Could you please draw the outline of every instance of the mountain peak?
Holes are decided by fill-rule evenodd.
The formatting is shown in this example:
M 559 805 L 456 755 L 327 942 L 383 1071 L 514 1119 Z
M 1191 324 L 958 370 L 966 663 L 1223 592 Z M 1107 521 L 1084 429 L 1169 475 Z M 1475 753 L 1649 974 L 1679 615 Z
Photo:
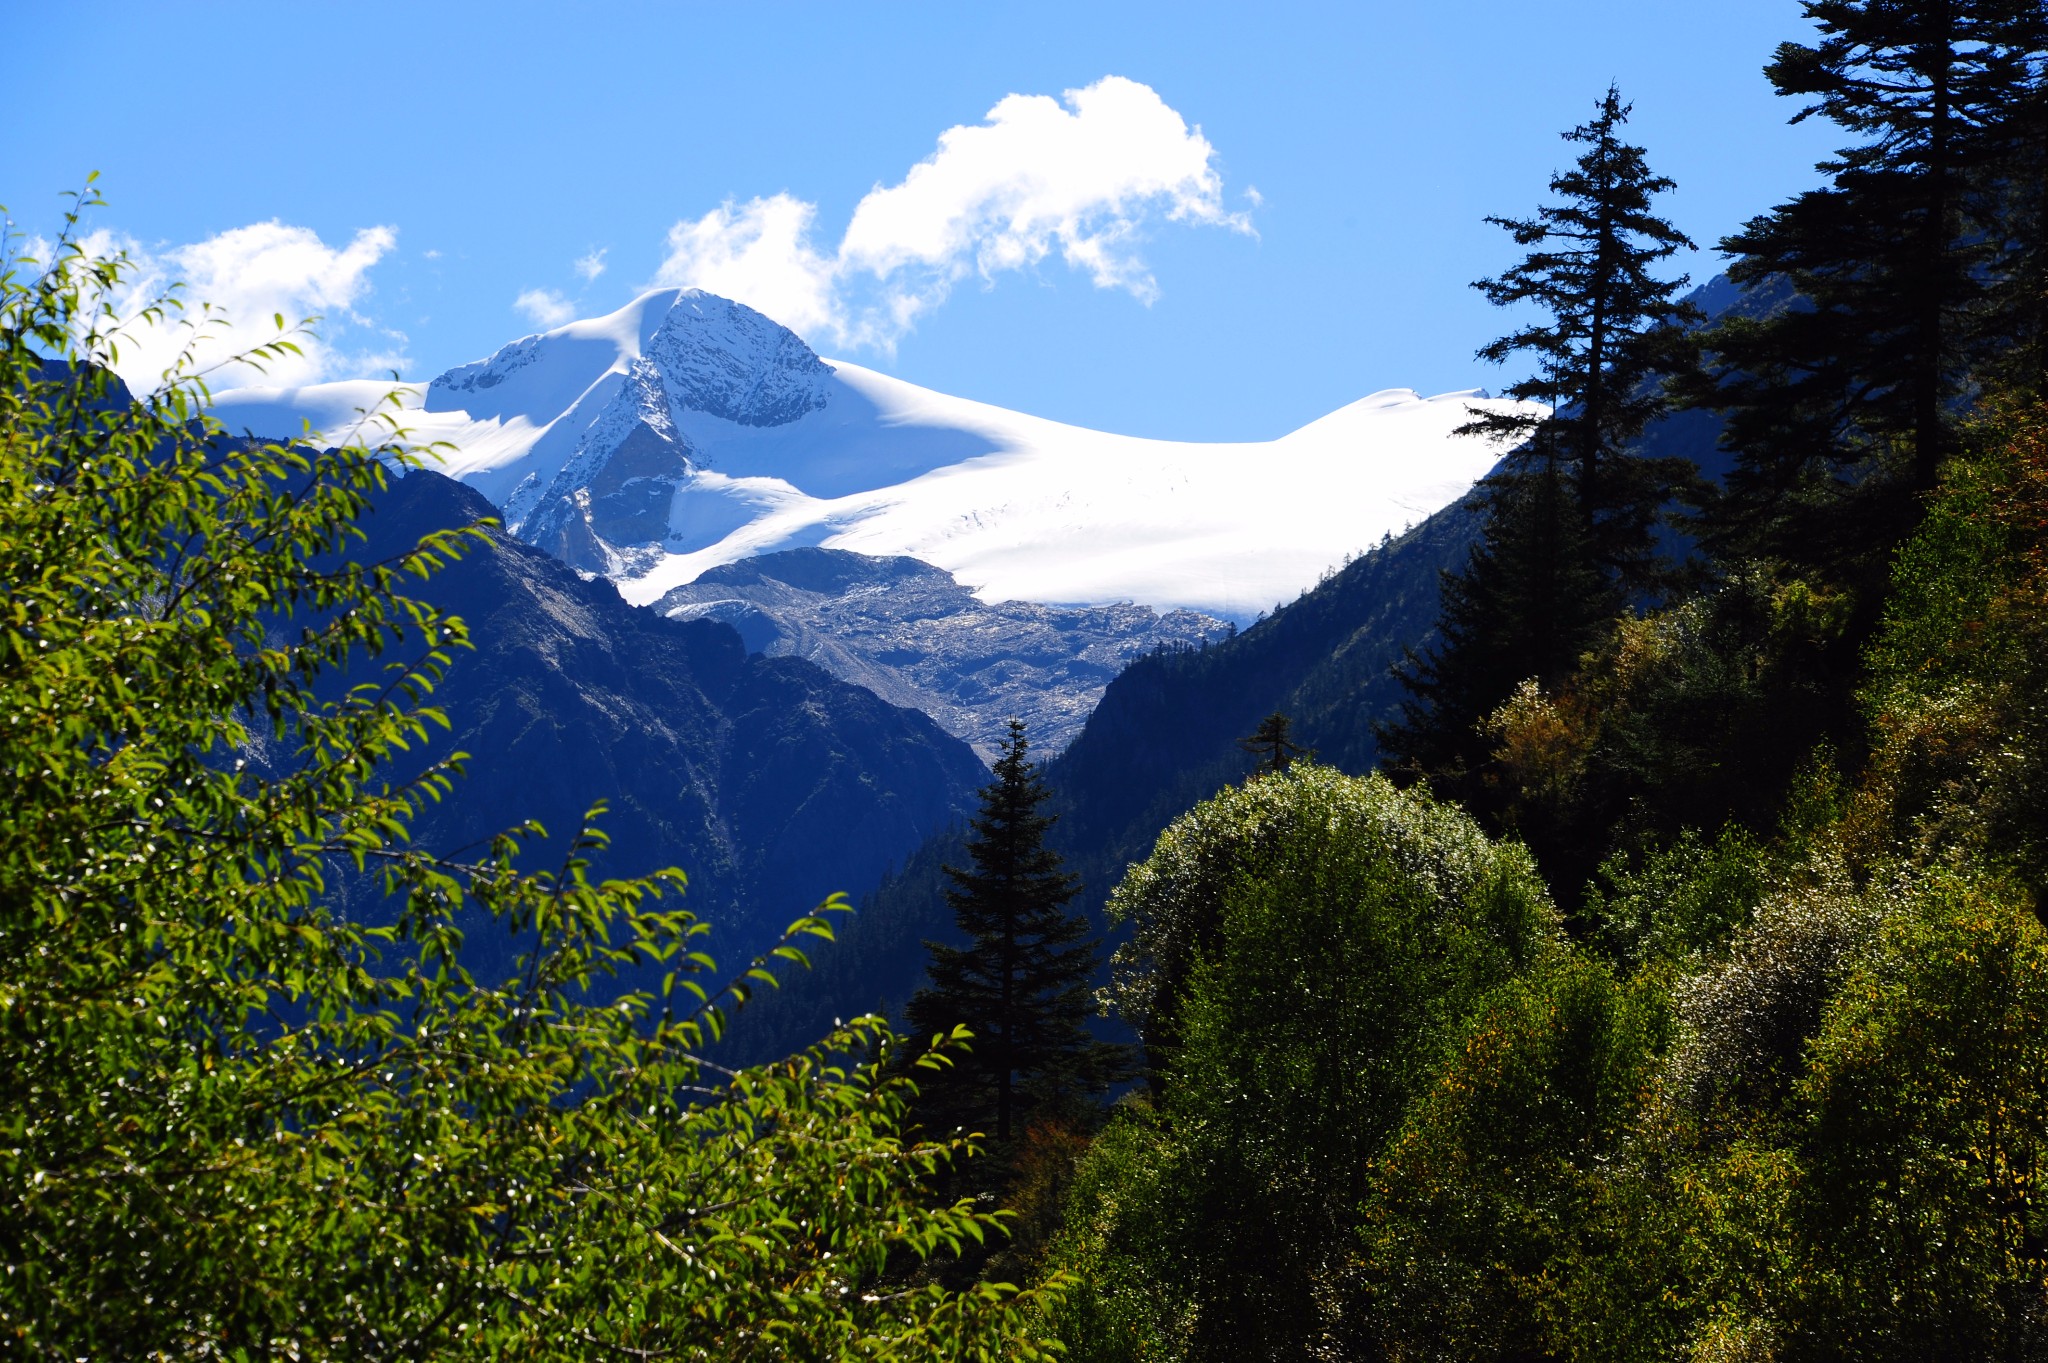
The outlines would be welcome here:
M 426 409 L 545 423 L 607 375 L 625 372 L 643 358 L 657 368 L 676 407 L 752 426 L 782 425 L 826 404 L 830 368 L 796 334 L 744 304 L 693 288 L 653 290 L 610 314 L 520 338 L 486 358 L 445 371 L 428 384 Z
M 756 427 L 784 425 L 826 405 L 828 394 L 826 383 L 833 371 L 795 333 L 745 305 L 697 289 L 679 290 L 645 349 L 645 357 L 658 368 L 674 402 L 680 407 Z
M 1232 444 L 1148 440 L 1075 427 L 928 390 L 850 362 L 826 362 L 794 333 L 749 306 L 698 289 L 653 290 L 612 313 L 518 339 L 484 360 L 444 372 L 405 419 L 415 439 L 445 442 L 444 468 L 491 499 L 514 534 L 614 580 L 627 600 L 645 605 L 717 566 L 777 551 L 814 547 L 919 559 L 952 574 L 984 603 L 1016 600 L 1092 606 L 1131 601 L 1165 611 L 1184 607 L 1242 623 L 1294 596 L 1353 554 L 1459 498 L 1496 458 L 1490 445 L 1456 435 L 1474 408 L 1534 410 L 1496 399 L 1386 389 L 1272 441 Z M 234 396 L 220 411 L 233 428 L 290 436 L 308 419 L 323 430 L 378 399 L 381 385 L 348 383 Z

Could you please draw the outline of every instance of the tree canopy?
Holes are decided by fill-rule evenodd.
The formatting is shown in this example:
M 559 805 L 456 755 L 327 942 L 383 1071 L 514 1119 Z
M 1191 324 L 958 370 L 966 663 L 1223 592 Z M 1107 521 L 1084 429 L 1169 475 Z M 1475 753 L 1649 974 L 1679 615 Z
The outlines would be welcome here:
M 999 1217 L 929 1197 L 929 1179 L 969 1147 L 901 1135 L 912 1083 L 884 1065 L 894 1041 L 878 1018 L 857 1019 L 784 1063 L 729 1073 L 702 1055 L 731 1007 L 831 928 L 812 914 L 727 988 L 716 988 L 680 872 L 601 880 L 599 808 L 560 866 L 537 873 L 520 864 L 524 827 L 456 856 L 410 844 L 407 827 L 422 805 L 459 792 L 459 756 L 401 784 L 382 776 L 391 758 L 444 722 L 431 693 L 468 638 L 463 623 L 405 595 L 405 586 L 482 543 L 472 533 L 437 532 L 391 563 L 355 561 L 356 521 L 377 489 L 420 459 L 387 404 L 315 445 L 231 440 L 208 415 L 206 381 L 182 359 L 153 391 L 131 395 L 114 376 L 125 262 L 88 251 L 77 227 L 89 193 L 43 261 L 8 240 L 0 261 L 0 766 L 9 777 L 0 838 L 0 1332 L 23 1357 L 1005 1358 L 1037 1355 L 1014 1288 L 876 1287 L 886 1267 L 996 1233 Z M 325 897 L 338 875 L 381 869 L 389 914 L 342 918 Z M 508 978 L 476 980 L 462 967 L 464 932 L 502 934 L 518 951 Z M 660 989 L 626 992 L 607 982 L 626 970 L 667 972 Z M 281 332 L 243 355 L 258 365 L 296 346 Z M 175 297 L 149 305 L 138 324 L 178 325 Z

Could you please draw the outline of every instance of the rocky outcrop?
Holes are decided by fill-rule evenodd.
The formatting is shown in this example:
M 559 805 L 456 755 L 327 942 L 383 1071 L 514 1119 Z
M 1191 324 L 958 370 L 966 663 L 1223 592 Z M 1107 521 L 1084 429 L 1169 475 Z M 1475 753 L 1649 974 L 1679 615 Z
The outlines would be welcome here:
M 643 354 L 657 366 L 677 407 L 749 426 L 782 426 L 826 405 L 831 370 L 796 334 L 751 308 L 699 290 L 685 290 L 670 309 Z
M 1056 752 L 1077 734 L 1111 679 L 1129 663 L 1157 650 L 1198 646 L 1232 632 L 1224 621 L 1183 609 L 1161 615 L 1144 606 L 1056 607 L 1018 601 L 985 603 L 945 571 L 913 558 L 875 556 L 809 547 L 781 552 L 714 569 L 663 597 L 655 609 L 675 620 L 712 619 L 735 628 L 750 650 L 772 657 L 799 656 L 896 704 L 921 709 L 988 759 L 1010 716 L 1023 718 L 1039 751 Z

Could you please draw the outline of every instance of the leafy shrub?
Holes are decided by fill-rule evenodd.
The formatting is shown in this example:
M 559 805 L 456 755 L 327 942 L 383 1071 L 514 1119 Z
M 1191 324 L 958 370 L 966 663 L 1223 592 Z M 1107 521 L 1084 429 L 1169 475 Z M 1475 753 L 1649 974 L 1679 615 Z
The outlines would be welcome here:
M 1520 847 L 1491 842 L 1465 814 L 1375 776 L 1354 778 L 1305 762 L 1207 800 L 1163 833 L 1151 858 L 1131 870 L 1112 902 L 1134 928 L 1113 996 L 1141 1012 L 1163 1070 L 1158 1115 L 1112 1126 L 1089 1156 L 1078 1186 L 1111 1210 L 1076 1199 L 1052 1261 L 1079 1275 L 1118 1261 L 1115 1293 L 1084 1288 L 1085 1308 L 1116 1325 L 1107 1336 L 1134 1357 L 1294 1357 L 1327 1331 L 1335 1278 L 1347 1258 L 1374 1160 L 1459 1042 L 1468 1018 L 1490 990 L 1564 949 L 1555 914 Z M 1069 1332 L 1077 1358 L 1092 1356 L 1093 1341 Z
M 1801 1118 L 1794 1141 L 1800 1171 L 1790 1202 L 1794 1268 L 1777 1285 L 1787 1358 L 2041 1357 L 2048 1354 L 2048 1211 L 2039 1192 L 2040 1172 L 2048 1166 L 2048 938 L 2023 899 L 2000 887 L 1942 875 L 1917 886 L 1842 986 L 1815 1041 L 1799 1091 Z
M 1585 913 L 1595 942 L 1608 957 L 1632 968 L 1655 962 L 1675 962 L 1721 945 L 1737 928 L 1747 922 L 1766 891 L 1770 872 L 1762 845 L 1747 830 L 1731 824 L 1711 845 L 1689 828 L 1664 847 L 1647 840 L 1638 847 L 1617 852 L 1602 863 L 1594 884 L 1588 889 Z
M 1510 981 L 1489 995 L 1465 1033 L 1460 1050 L 1413 1105 L 1377 1167 L 1355 1259 L 1344 1273 L 1344 1324 L 1355 1356 L 1382 1355 L 1482 1359 L 1565 1353 L 1576 1312 L 1560 1309 L 1561 1288 L 1612 1247 L 1597 1237 L 1608 1164 L 1618 1155 L 1653 1081 L 1670 1028 L 1669 1004 L 1658 980 L 1648 976 L 1620 985 L 1605 964 L 1574 953 Z
M 887 1262 L 986 1237 L 995 1223 L 966 1204 L 931 1207 L 923 1186 L 963 1146 L 910 1144 L 897 1135 L 911 1084 L 880 1067 L 892 1040 L 878 1019 L 860 1019 L 786 1062 L 732 1074 L 698 1058 L 731 1003 L 768 975 L 766 957 L 725 993 L 704 987 L 703 923 L 671 904 L 682 874 L 598 881 L 594 826 L 553 873 L 519 871 L 520 829 L 463 859 L 411 846 L 407 827 L 422 803 L 453 796 L 459 759 L 392 786 L 380 770 L 444 719 L 428 702 L 466 629 L 400 590 L 477 541 L 440 532 L 394 563 L 360 564 L 345 555 L 371 495 L 417 457 L 384 407 L 325 450 L 228 440 L 206 414 L 205 386 L 182 362 L 156 391 L 132 398 L 111 375 L 123 265 L 79 246 L 75 217 L 44 268 L 0 246 L 0 757 L 9 795 L 0 805 L 0 1336 L 24 1357 L 391 1357 L 1000 1358 L 1038 1356 L 1009 1288 L 875 1290 Z M 331 913 L 325 893 L 339 872 L 382 868 L 394 919 L 377 927 Z M 519 952 L 508 979 L 474 981 L 460 964 L 464 908 Z M 659 992 L 611 993 L 614 973 L 667 970 Z M 829 933 L 814 916 L 799 921 L 772 958 L 798 960 L 797 940 Z M 258 742 L 288 759 L 263 776 L 245 758 Z M 383 672 L 336 694 L 335 679 L 369 659 Z M 259 363 L 293 348 L 288 333 L 249 353 Z M 145 314 L 169 325 L 174 299 Z

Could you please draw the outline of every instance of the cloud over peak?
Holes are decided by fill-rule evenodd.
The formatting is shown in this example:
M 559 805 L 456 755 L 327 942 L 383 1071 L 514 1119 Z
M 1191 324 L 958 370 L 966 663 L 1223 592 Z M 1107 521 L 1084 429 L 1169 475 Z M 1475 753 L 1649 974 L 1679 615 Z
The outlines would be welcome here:
M 1155 220 L 1251 232 L 1248 215 L 1226 211 L 1213 146 L 1148 86 L 1113 75 L 1062 97 L 1011 94 L 996 104 L 980 125 L 952 127 L 939 136 L 937 150 L 893 186 L 876 186 L 858 205 L 836 249 L 815 245 L 816 206 L 785 193 L 722 206 L 671 228 L 656 284 L 697 286 L 745 302 L 811 338 L 887 350 L 960 282 L 1033 267 L 1055 254 L 1101 288 L 1120 289 L 1149 304 L 1160 290 L 1139 251 L 1146 228 Z
M 560 327 L 575 319 L 576 307 L 567 297 L 557 290 L 538 288 L 521 292 L 514 300 L 513 307 L 536 325 L 545 330 Z
M 670 227 L 654 285 L 695 286 L 744 302 L 818 343 L 888 351 L 959 284 L 1035 268 L 1054 256 L 1095 284 L 1149 304 L 1161 291 L 1141 251 L 1150 231 L 1165 223 L 1250 232 L 1249 212 L 1227 210 L 1214 146 L 1152 89 L 1137 81 L 1112 75 L 1059 96 L 1010 94 L 996 103 L 980 123 L 945 129 L 932 152 L 892 184 L 879 183 L 859 201 L 835 244 L 820 230 L 818 206 L 786 192 L 723 204 Z M 187 346 L 215 389 L 251 384 L 305 385 L 341 375 L 407 368 L 406 337 L 366 318 L 371 270 L 397 248 L 394 227 L 369 226 L 335 247 L 311 229 L 273 219 L 232 229 L 192 244 L 146 247 L 131 237 L 103 231 L 80 243 L 99 255 L 123 250 L 133 266 L 113 304 L 128 324 L 118 367 L 133 387 L 151 389 Z M 580 315 L 579 293 L 607 273 L 607 249 L 594 246 L 570 264 L 580 288 L 527 287 L 511 305 L 538 329 L 558 328 Z M 295 338 L 303 353 L 275 358 L 262 370 L 225 361 L 274 336 L 273 315 L 291 325 L 310 315 L 322 318 L 318 335 Z M 141 319 L 142 309 L 176 283 L 193 307 L 156 324 Z M 232 330 L 199 325 L 210 317 L 231 322 Z M 1256 190 L 1244 189 L 1242 202 L 1258 206 Z

